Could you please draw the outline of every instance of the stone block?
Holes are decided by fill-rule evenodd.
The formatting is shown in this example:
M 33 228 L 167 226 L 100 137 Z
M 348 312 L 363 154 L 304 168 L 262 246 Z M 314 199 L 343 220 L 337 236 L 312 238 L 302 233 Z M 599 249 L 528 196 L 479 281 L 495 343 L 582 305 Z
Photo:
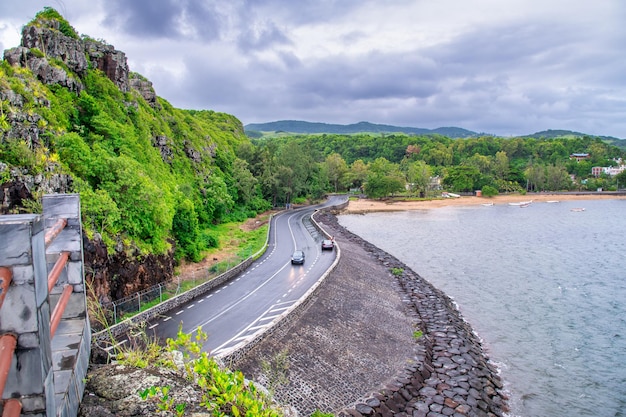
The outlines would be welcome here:
M 48 273 L 45 258 L 45 251 L 44 232 L 42 231 L 36 235 L 33 235 L 32 241 L 33 253 L 33 257 L 32 262 L 34 274 L 34 281 L 37 305 L 40 306 L 48 302 L 48 278 L 47 280 Z
M 51 366 L 51 348 L 50 325 L 50 312 L 49 305 L 46 303 L 40 307 L 38 324 L 39 328 L 38 332 L 39 332 L 40 347 L 42 354 L 42 361 L 41 365 L 45 372 L 49 372 Z
M 5 332 L 12 332 L 16 334 L 35 332 L 38 330 L 37 321 L 37 305 L 35 297 L 34 288 L 30 285 L 10 285 L 0 313 L 0 329 Z
M 0 217 L 0 259 L 6 267 L 17 265 L 26 265 L 32 263 L 32 256 L 31 237 L 43 230 L 43 222 L 40 215 L 29 214 L 27 215 L 8 215 Z
M 60 370 L 54 372 L 54 390 L 55 394 L 64 394 L 68 392 L 68 388 L 70 387 L 71 379 L 73 375 L 73 371 L 71 370 Z
M 70 319 L 79 318 L 83 318 L 86 316 L 85 293 L 72 293 L 64 310 L 62 314 L 63 320 Z M 53 309 L 57 307 L 56 306 L 60 297 L 60 294 L 50 294 L 50 302 L 51 306 L 54 306 Z
M 56 404 L 57 404 L 56 400 L 56 396 L 54 394 L 54 376 L 51 370 L 47 375 L 45 382 L 45 391 L 47 395 L 45 395 L 45 399 L 47 414 L 50 417 L 54 417 L 56 409 L 57 409 Z
M 23 349 L 31 349 L 36 348 L 40 346 L 40 340 L 38 332 L 33 332 L 31 333 L 24 333 L 19 335 L 18 340 L 18 346 Z
M 27 265 L 17 265 L 12 267 L 12 281 L 13 285 L 18 285 L 27 284 L 34 285 L 34 270 L 32 264 Z
M 12 361 L 4 392 L 8 397 L 13 393 L 19 393 L 22 395 L 36 395 L 44 393 L 44 384 L 45 378 L 42 374 L 41 353 L 40 349 L 32 349 L 22 350 L 18 349 L 15 353 Z
M 67 283 L 74 285 L 78 285 L 78 284 L 82 285 L 84 280 L 83 277 L 83 266 L 82 262 L 69 262 L 66 267 L 67 271 Z
M 30 417 L 34 415 L 46 417 L 46 400 L 44 395 L 34 395 L 32 396 L 24 396 L 20 399 L 22 404 L 22 415 L 26 414 Z
M 57 194 L 53 195 L 47 195 L 43 196 L 42 201 L 43 211 L 46 217 L 47 218 L 51 218 L 55 220 L 58 218 L 79 219 L 80 217 L 80 201 L 79 194 Z

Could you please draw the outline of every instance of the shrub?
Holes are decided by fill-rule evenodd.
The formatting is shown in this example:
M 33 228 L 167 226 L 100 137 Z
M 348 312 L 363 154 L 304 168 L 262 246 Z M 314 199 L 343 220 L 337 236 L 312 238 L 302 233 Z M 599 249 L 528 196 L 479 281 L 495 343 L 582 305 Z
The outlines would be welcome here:
M 498 190 L 494 187 L 488 185 L 484 185 L 486 186 L 482 187 L 482 195 L 486 197 L 492 197 L 499 194 Z
M 213 248 L 217 248 L 219 245 L 219 238 L 210 232 L 205 230 L 201 233 L 201 237 L 200 239 L 205 249 Z
M 78 34 L 74 28 L 70 25 L 68 21 L 63 18 L 61 14 L 57 12 L 54 8 L 46 6 L 43 10 L 37 13 L 34 20 L 44 19 L 55 20 L 59 22 L 59 31 L 70 38 L 77 39 L 79 38 Z

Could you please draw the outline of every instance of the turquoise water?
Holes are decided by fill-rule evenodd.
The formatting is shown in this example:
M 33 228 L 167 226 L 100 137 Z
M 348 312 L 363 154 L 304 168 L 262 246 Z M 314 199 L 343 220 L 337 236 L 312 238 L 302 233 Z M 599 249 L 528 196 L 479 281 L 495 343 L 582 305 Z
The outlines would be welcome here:
M 462 314 L 482 339 L 484 347 L 493 362 L 498 365 L 510 396 L 511 415 L 523 417 L 626 416 L 626 200 L 600 200 L 583 202 L 535 203 L 525 208 L 506 205 L 454 207 L 393 213 L 374 213 L 363 215 L 341 215 L 338 220 L 343 226 L 398 258 L 427 280 L 453 298 Z M 583 206 L 586 211 L 570 211 Z

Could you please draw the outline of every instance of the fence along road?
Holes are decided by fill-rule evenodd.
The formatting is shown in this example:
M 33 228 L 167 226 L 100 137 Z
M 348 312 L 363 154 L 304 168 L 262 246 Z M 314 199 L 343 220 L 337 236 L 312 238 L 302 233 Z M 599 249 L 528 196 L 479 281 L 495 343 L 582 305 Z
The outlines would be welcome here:
M 237 348 L 271 325 L 275 319 L 297 303 L 330 267 L 335 260 L 336 251 L 321 251 L 321 240 L 327 237 L 318 230 L 309 218 L 315 210 L 345 202 L 345 197 L 331 197 L 326 204 L 285 211 L 273 217 L 271 224 L 267 251 L 244 272 L 231 280 L 216 288 L 170 311 L 159 319 L 150 321 L 147 326 L 150 332 L 160 338 L 175 338 L 180 325 L 185 333 L 193 333 L 200 329 L 210 337 L 203 347 L 214 355 L 219 356 Z M 304 265 L 291 265 L 291 254 L 297 249 L 305 251 L 306 259 Z

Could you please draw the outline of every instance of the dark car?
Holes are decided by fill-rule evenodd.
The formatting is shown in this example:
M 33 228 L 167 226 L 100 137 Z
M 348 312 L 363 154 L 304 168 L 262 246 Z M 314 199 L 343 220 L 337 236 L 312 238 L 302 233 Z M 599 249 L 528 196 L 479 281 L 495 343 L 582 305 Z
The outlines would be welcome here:
M 334 244 L 333 240 L 328 239 L 324 239 L 321 244 L 321 249 L 324 250 L 331 250 L 331 252 L 334 248 Z
M 292 255 L 291 259 L 291 263 L 294 264 L 304 264 L 305 259 L 305 255 L 303 251 L 299 250 L 296 250 Z

